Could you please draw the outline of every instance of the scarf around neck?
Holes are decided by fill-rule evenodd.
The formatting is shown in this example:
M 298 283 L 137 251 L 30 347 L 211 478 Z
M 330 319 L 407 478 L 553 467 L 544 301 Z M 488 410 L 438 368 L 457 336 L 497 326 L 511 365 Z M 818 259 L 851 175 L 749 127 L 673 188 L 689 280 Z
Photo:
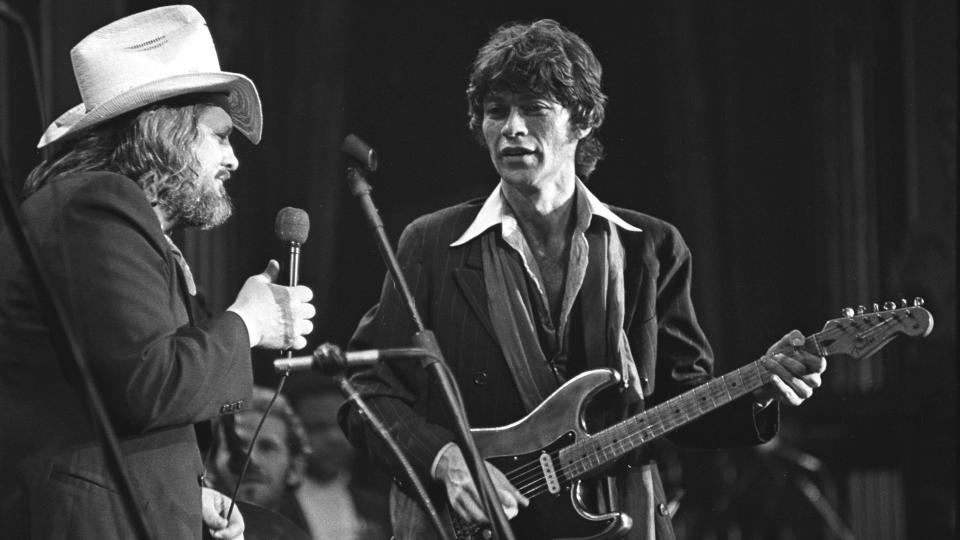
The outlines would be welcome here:
M 508 249 L 497 245 L 499 228 L 493 227 L 480 236 L 484 282 L 488 297 L 488 309 L 493 328 L 526 410 L 530 412 L 557 388 L 557 379 L 540 345 L 531 300 L 526 294 L 525 269 L 511 258 Z M 587 272 L 578 294 L 582 306 L 587 366 L 605 366 L 617 370 L 621 375 L 627 402 L 640 401 L 642 394 L 639 376 L 624 329 L 624 250 L 615 225 L 605 220 L 605 227 L 593 227 L 586 233 L 589 247 Z

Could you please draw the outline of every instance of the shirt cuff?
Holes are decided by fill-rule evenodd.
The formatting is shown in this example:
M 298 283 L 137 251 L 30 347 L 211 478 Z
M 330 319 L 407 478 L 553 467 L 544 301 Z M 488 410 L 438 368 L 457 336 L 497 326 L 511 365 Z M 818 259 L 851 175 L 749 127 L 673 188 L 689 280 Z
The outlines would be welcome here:
M 250 321 L 239 311 L 235 310 L 231 308 L 228 308 L 227 311 L 236 314 L 243 322 L 246 328 L 248 336 L 250 347 L 252 348 L 257 345 L 259 338 L 255 338 L 255 337 L 251 331 L 252 326 Z
M 437 479 L 436 472 L 441 458 L 449 447 L 450 447 L 456 444 L 452 441 L 447 443 L 439 450 L 435 456 L 431 465 L 430 472 L 431 478 Z

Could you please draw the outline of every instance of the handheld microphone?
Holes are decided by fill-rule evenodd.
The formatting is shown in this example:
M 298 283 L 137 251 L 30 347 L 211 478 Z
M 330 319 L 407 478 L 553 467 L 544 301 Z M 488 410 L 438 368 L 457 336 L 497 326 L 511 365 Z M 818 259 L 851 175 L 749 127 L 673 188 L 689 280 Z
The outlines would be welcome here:
M 418 358 L 428 354 L 425 349 L 413 347 L 409 348 L 377 349 L 344 352 L 336 345 L 329 343 L 324 343 L 315 350 L 312 355 L 279 359 L 274 361 L 274 370 L 279 373 L 312 370 L 328 375 L 335 375 L 343 373 L 351 369 L 370 366 L 384 360 L 391 360 L 407 358 Z
M 299 276 L 300 247 L 307 241 L 310 226 L 308 213 L 303 210 L 291 207 L 284 207 L 277 214 L 275 222 L 275 234 L 280 241 L 289 245 L 290 256 L 288 269 L 289 273 L 288 286 L 298 286 Z

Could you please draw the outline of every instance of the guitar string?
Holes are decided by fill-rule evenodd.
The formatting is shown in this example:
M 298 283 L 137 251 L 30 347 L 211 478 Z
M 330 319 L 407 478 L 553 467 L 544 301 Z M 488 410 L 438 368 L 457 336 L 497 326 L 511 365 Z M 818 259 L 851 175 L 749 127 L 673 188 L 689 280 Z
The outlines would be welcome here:
M 689 395 L 683 394 L 665 402 L 642 415 L 623 421 L 637 423 L 642 417 L 654 416 L 657 409 L 663 408 L 668 410 L 679 404 L 675 414 L 658 415 L 661 417 L 639 432 L 618 439 L 609 435 L 601 435 L 587 443 L 574 443 L 574 446 L 598 445 L 601 449 L 599 454 L 605 454 L 603 447 L 618 443 L 622 447 L 624 443 L 639 444 L 660 436 L 684 423 L 731 401 L 751 390 L 750 386 L 759 380 L 762 382 L 758 362 L 754 362 L 741 368 L 717 378 L 716 381 L 729 380 L 734 373 L 740 381 L 740 395 L 734 396 L 727 384 L 715 384 L 716 388 L 723 388 L 725 396 L 717 392 L 704 394 L 702 387 L 694 388 Z M 524 465 L 506 473 L 507 478 L 526 496 L 535 497 L 543 493 L 543 489 L 547 484 L 546 478 L 539 475 L 541 468 L 538 462 L 532 460 Z M 623 454 L 623 452 L 612 458 L 597 458 L 598 452 L 583 455 L 555 470 L 558 478 L 564 473 L 582 468 L 584 472 L 594 467 L 587 463 L 595 461 L 598 466 Z M 531 474 L 535 475 L 530 484 L 518 486 L 520 478 Z M 713 403 L 705 410 L 701 409 L 697 403 L 709 397 Z M 758 372 L 747 375 L 748 381 L 744 380 L 743 372 L 752 367 Z M 560 460 L 556 453 L 550 452 L 551 459 Z M 687 413 L 695 406 L 694 416 L 690 417 Z M 665 427 L 664 419 L 670 420 L 671 427 Z M 561 481 L 563 483 L 575 480 L 575 476 Z M 718 406 L 716 399 L 719 395 L 721 402 Z M 681 417 L 679 424 L 676 419 L 676 415 Z M 524 490 L 533 490 L 528 495 Z M 694 392 L 700 390 L 699 395 Z M 735 382 L 732 387 L 737 387 Z
M 588 442 L 575 443 L 572 447 L 583 446 L 588 446 L 596 444 L 600 446 L 615 444 L 640 444 L 660 436 L 677 426 L 676 414 L 667 414 L 653 422 L 649 423 L 647 427 L 638 432 L 619 438 L 603 435 Z M 616 458 L 598 459 L 596 452 L 589 454 L 585 454 L 556 469 L 558 478 L 571 471 L 585 472 L 595 467 L 593 461 L 598 466 L 605 462 Z M 538 477 L 533 483 L 517 488 L 529 498 L 535 497 L 548 491 L 546 478 L 541 482 Z M 539 472 L 539 465 L 532 461 L 525 465 L 506 474 L 509 479 L 524 468 L 528 469 L 525 474 L 532 468 L 535 472 Z M 576 480 L 576 475 L 562 479 L 559 483 L 564 484 Z M 686 422 L 690 417 L 680 411 L 681 423 Z M 669 400 L 648 412 L 654 412 L 657 408 L 670 404 L 673 400 Z M 557 452 L 550 452 L 550 457 L 559 461 L 559 456 Z M 640 420 L 639 416 L 626 420 L 635 424 Z
M 895 316 L 885 320 L 880 317 L 881 323 L 873 325 L 864 331 L 857 334 L 856 338 L 862 338 L 869 335 L 874 332 L 881 330 L 883 326 L 889 323 L 893 322 L 897 322 Z
M 666 423 L 662 420 L 658 420 L 649 424 L 642 431 L 620 438 L 615 444 L 635 443 L 639 444 L 658 437 L 678 426 L 668 427 L 664 424 L 676 423 L 674 422 Z M 568 473 L 572 470 L 580 472 L 585 472 L 595 467 L 591 463 L 595 461 L 597 466 L 610 459 L 597 461 L 595 452 L 593 455 L 584 455 L 575 459 L 557 469 L 558 477 L 563 473 Z M 543 482 L 536 482 L 518 489 L 528 498 L 532 498 L 548 492 L 546 478 L 543 478 Z M 609 440 L 604 442 L 602 439 L 618 440 L 608 436 L 601 436 L 601 439 L 593 439 L 588 443 L 576 443 L 571 446 L 587 446 L 593 444 L 611 444 Z M 569 483 L 577 479 L 575 475 L 568 478 L 559 479 L 561 484 Z M 553 458 L 559 460 L 558 452 L 552 452 L 548 454 Z M 685 422 L 688 419 L 686 415 L 682 415 Z M 636 421 L 636 417 L 627 421 Z M 667 415 L 668 419 L 674 415 Z M 530 461 L 527 466 L 533 465 Z
M 517 468 L 504 472 L 508 479 L 515 485 L 519 482 L 527 480 L 530 474 L 536 477 L 541 470 L 541 466 L 538 461 L 531 460 Z M 617 440 L 607 435 L 591 439 L 591 443 L 610 444 L 603 439 Z M 630 422 L 637 423 L 640 419 L 636 417 L 625 421 L 622 423 Z M 642 416 L 648 416 L 655 412 L 657 408 L 653 408 Z M 560 467 L 559 472 L 566 472 L 570 465 Z M 669 400 L 660 406 L 670 405 L 674 400 Z M 548 453 L 552 458 L 557 459 L 556 453 Z M 583 458 L 578 458 L 573 464 L 583 461 Z
M 706 394 L 714 401 L 705 411 L 699 409 L 697 395 L 692 393 L 703 387 L 693 389 L 690 396 L 682 394 L 652 409 L 646 413 L 630 420 L 636 420 L 653 412 L 660 408 L 670 409 L 686 400 L 689 401 L 676 411 L 682 418 L 679 424 L 666 428 L 662 419 L 648 425 L 648 427 L 634 434 L 627 435 L 624 439 L 632 444 L 636 438 L 638 444 L 660 436 L 691 419 L 681 410 L 685 409 L 690 410 L 691 406 L 695 407 L 693 418 L 730 402 L 761 386 L 764 382 L 763 374 L 766 370 L 761 371 L 759 361 L 755 361 L 714 380 L 729 380 L 734 373 L 740 380 L 740 388 L 735 390 L 736 395 L 730 393 L 730 389 L 737 385 L 716 384 L 717 389 L 722 388 L 726 396 L 718 392 Z M 582 464 L 595 462 L 599 465 L 611 459 L 598 459 L 596 452 L 590 454 L 586 454 L 556 469 L 558 477 L 573 470 L 579 471 L 582 466 L 584 472 L 592 468 L 591 465 Z M 873 333 L 884 330 L 883 326 L 891 322 L 896 322 L 894 317 L 879 323 L 858 334 L 858 337 L 866 337 Z M 610 437 L 601 435 L 599 439 L 592 439 L 589 444 L 596 444 L 600 447 L 610 444 Z M 536 484 L 527 487 L 535 490 L 530 496 L 538 496 L 543 486 Z M 743 376 L 751 367 L 757 373 L 746 373 L 746 380 Z M 573 447 L 580 446 L 587 446 L 588 443 L 574 443 Z M 719 396 L 722 403 L 718 405 L 714 399 Z M 564 479 L 562 483 L 574 480 L 575 476 L 568 479 Z M 673 419 L 676 418 L 668 414 L 664 418 Z M 624 444 L 614 439 L 615 444 Z M 644 434 L 650 434 L 649 438 L 644 438 Z M 818 352 L 822 352 L 817 342 Z
M 540 468 L 538 463 L 532 461 L 507 473 L 507 476 L 515 486 L 514 480 L 518 472 L 525 474 L 535 473 L 535 477 L 530 484 L 516 487 L 527 497 L 535 497 L 549 490 L 545 489 L 547 485 L 546 478 L 539 476 Z M 670 430 L 664 427 L 662 420 L 651 424 L 641 432 L 616 439 L 608 436 L 590 440 L 590 443 L 582 443 L 578 445 L 585 446 L 592 444 L 618 444 L 622 446 L 625 442 L 631 443 L 635 440 L 641 443 L 645 440 L 643 434 L 650 434 L 652 439 Z M 573 481 L 576 477 L 561 478 L 562 474 L 574 469 L 579 470 L 582 466 L 586 472 L 591 467 L 582 463 L 595 461 L 594 457 L 584 455 L 557 469 L 558 477 L 561 484 Z M 559 452 L 555 451 L 548 453 L 552 460 L 559 461 Z M 604 460 L 598 460 L 597 465 L 601 464 Z M 611 441 L 603 441 L 604 437 Z
M 615 437 L 608 435 L 603 435 L 583 443 L 575 444 L 573 447 L 598 445 L 601 449 L 599 453 L 593 452 L 580 456 L 555 470 L 562 483 L 575 480 L 575 478 L 562 479 L 564 474 L 574 470 L 578 471 L 582 468 L 584 472 L 592 468 L 592 463 L 596 462 L 597 466 L 613 458 L 606 458 L 604 447 L 609 447 L 615 444 L 623 449 L 625 444 L 638 444 L 661 435 L 670 430 L 664 426 L 663 419 L 650 424 L 640 432 L 622 437 Z M 507 473 L 507 477 L 525 496 L 534 497 L 542 493 L 547 481 L 545 476 L 540 476 L 541 469 L 539 463 L 532 461 L 523 466 Z M 531 473 L 535 476 L 530 484 L 519 486 L 517 480 Z M 557 452 L 550 452 L 551 460 L 559 461 L 559 456 Z M 636 424 L 640 418 L 634 418 L 629 420 Z M 684 420 L 687 420 L 687 415 L 682 415 Z M 525 492 L 532 489 L 529 495 Z M 621 455 L 627 452 L 621 452 L 617 455 Z M 603 454 L 601 458 L 596 457 Z

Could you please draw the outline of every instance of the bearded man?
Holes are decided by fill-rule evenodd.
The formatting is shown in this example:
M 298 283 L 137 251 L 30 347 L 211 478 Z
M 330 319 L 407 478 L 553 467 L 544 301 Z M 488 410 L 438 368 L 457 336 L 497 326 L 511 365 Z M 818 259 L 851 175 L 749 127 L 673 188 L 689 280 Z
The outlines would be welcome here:
M 251 347 L 302 348 L 312 327 L 311 291 L 305 287 L 283 287 L 273 284 L 279 268 L 274 260 L 262 274 L 249 278 L 228 310 L 205 318 L 194 307 L 195 286 L 189 268 L 168 234 L 183 227 L 213 228 L 228 219 L 232 208 L 224 186 L 239 166 L 229 138 L 234 127 L 254 143 L 259 142 L 262 122 L 259 98 L 253 83 L 245 76 L 221 71 L 212 39 L 201 15 L 190 6 L 168 6 L 125 17 L 89 35 L 70 51 L 83 102 L 50 125 L 38 144 L 50 153 L 25 181 L 22 208 L 26 231 L 62 305 L 116 430 L 136 501 L 153 538 L 201 538 L 204 528 L 216 538 L 242 538 L 243 520 L 236 510 L 227 521 L 228 498 L 202 487 L 204 470 L 194 425 L 245 408 L 252 392 Z M 135 530 L 98 440 L 74 363 L 57 340 L 56 326 L 8 232 L 0 234 L 0 469 L 0 529 L 7 538 L 134 538 Z

